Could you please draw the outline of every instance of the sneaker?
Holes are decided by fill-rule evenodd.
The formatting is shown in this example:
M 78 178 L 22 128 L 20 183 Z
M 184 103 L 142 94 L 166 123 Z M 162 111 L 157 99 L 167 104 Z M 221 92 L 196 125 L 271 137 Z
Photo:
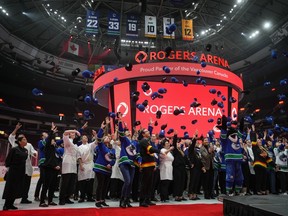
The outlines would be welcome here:
M 96 202 L 95 204 L 96 208 L 99 208 L 97 209 L 102 208 L 102 206 L 100 202 Z
M 31 204 L 33 202 L 27 199 L 25 199 L 23 200 L 22 198 L 21 203 L 22 204 Z
M 147 203 L 143 202 L 139 203 L 139 206 L 142 207 L 149 207 L 149 205 Z
M 18 208 L 16 206 L 12 205 L 8 208 L 12 210 L 17 210 Z
M 104 202 L 106 201 L 104 201 L 100 202 L 101 205 L 107 207 L 109 207 L 109 205 Z

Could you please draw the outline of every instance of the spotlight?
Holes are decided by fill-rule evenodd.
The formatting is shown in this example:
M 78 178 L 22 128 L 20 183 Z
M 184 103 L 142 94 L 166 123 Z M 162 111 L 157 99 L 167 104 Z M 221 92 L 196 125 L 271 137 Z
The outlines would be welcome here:
M 265 29 L 269 29 L 271 27 L 271 23 L 269 22 L 265 22 L 263 25 L 264 30 Z
M 73 71 L 72 71 L 71 75 L 75 77 L 79 74 L 81 70 L 78 68 L 77 68 Z

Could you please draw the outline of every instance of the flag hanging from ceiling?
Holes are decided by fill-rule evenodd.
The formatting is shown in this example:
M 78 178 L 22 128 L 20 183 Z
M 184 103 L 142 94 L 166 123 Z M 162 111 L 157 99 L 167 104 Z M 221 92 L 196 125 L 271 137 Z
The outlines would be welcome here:
M 188 20 L 182 19 L 182 36 L 183 40 L 187 40 L 192 41 L 194 37 L 193 34 L 193 20 L 189 19 L 191 20 Z
M 156 37 L 157 28 L 156 23 L 156 17 L 154 16 L 145 16 L 145 37 L 157 38 Z
M 127 17 L 127 19 L 126 24 L 127 22 L 126 29 L 126 36 L 138 37 L 138 18 L 137 16 L 132 14 L 128 14 Z
M 174 24 L 174 18 L 169 18 L 163 17 L 163 38 L 170 39 L 175 39 L 175 32 L 174 32 L 171 34 L 170 34 L 166 31 L 166 27 L 168 27 L 172 24 Z
M 68 43 L 68 50 L 67 51 L 72 54 L 79 56 L 79 45 L 70 41 Z
M 97 34 L 98 32 L 99 21 L 98 23 L 99 12 L 98 11 L 88 10 L 87 9 L 86 20 L 86 33 L 91 34 Z
M 108 32 L 107 30 L 108 35 L 120 35 L 120 17 L 119 13 L 117 13 L 113 11 L 109 11 L 108 16 Z

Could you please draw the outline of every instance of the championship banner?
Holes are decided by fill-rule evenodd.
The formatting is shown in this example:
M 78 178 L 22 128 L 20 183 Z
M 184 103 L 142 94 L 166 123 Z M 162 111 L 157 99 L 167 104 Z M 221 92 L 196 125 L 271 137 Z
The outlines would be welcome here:
M 98 34 L 98 19 L 99 13 L 98 11 L 88 10 L 87 9 L 86 24 L 86 33 L 91 34 Z
M 130 14 L 127 15 L 127 19 L 126 24 L 127 22 L 126 29 L 126 36 L 138 37 L 138 17 L 134 15 Z
M 163 17 L 163 38 L 170 39 L 175 39 L 175 32 L 171 33 L 173 34 L 168 34 L 166 30 L 166 27 L 168 27 L 172 24 L 174 23 L 174 18 L 169 18 Z
M 145 16 L 145 37 L 156 38 L 156 29 L 157 31 L 156 24 L 156 17 L 154 16 Z
M 120 35 L 120 15 L 117 13 L 113 11 L 109 11 L 108 16 L 108 32 L 107 30 L 108 35 Z
M 183 40 L 187 40 L 192 41 L 194 37 L 193 34 L 193 20 L 188 20 L 182 19 L 182 36 Z

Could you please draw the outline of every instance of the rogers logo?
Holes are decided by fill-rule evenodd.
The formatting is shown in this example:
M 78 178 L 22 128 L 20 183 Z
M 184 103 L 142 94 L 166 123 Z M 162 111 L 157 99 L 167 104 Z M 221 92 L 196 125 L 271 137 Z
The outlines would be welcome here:
M 152 94 L 152 89 L 151 88 L 147 91 L 142 93 L 144 93 L 144 95 L 149 96 Z
M 124 102 L 120 102 L 119 105 L 118 105 L 116 110 L 118 111 L 116 112 L 121 112 L 122 113 L 122 117 L 125 117 L 127 114 L 129 110 L 129 109 L 128 105 Z
M 146 61 L 148 56 L 148 54 L 147 53 L 143 51 L 139 51 L 135 56 L 135 60 L 137 63 L 141 63 Z
M 233 108 L 231 113 L 232 119 L 233 121 L 237 120 L 237 112 L 236 108 Z M 236 114 L 236 117 L 233 116 Z

